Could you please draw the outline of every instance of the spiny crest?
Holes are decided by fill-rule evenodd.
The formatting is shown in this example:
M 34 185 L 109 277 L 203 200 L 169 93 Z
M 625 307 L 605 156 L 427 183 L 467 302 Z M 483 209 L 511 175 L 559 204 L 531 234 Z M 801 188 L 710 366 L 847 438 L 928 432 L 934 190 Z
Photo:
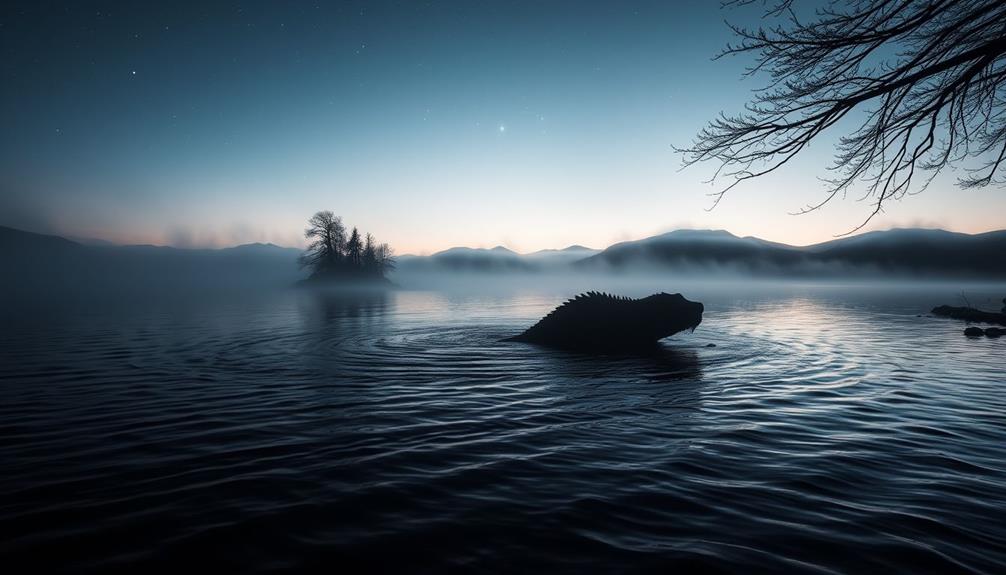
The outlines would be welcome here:
M 615 301 L 634 301 L 632 298 L 614 295 L 603 292 L 590 291 L 588 292 L 582 293 L 566 301 L 563 305 L 581 301 L 600 301 L 604 300 Z
M 629 302 L 638 301 L 628 297 L 614 295 L 603 292 L 589 291 L 578 295 L 566 301 L 551 311 L 536 324 L 536 326 L 551 319 L 567 310 L 586 303 L 596 303 Z

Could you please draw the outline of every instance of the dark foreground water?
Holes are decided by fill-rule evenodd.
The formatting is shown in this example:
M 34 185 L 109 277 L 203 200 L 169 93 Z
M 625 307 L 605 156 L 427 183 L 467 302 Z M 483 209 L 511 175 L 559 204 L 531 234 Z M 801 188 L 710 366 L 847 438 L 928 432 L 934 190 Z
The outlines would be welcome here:
M 492 572 L 543 571 L 906 572 L 1006 572 L 1006 340 L 966 340 L 961 322 L 924 316 L 934 304 L 958 302 L 961 286 L 830 286 L 654 283 L 619 288 L 630 296 L 668 289 L 706 303 L 706 317 L 698 330 L 673 337 L 656 353 L 633 357 L 588 357 L 497 341 L 522 329 L 582 285 L 457 293 L 405 291 L 351 297 L 292 291 L 268 294 L 117 298 L 95 301 L 8 305 L 0 341 L 0 551 L 5 569 L 126 572 L 213 566 L 248 572 L 297 569 L 423 572 L 472 568 Z M 1006 296 L 1006 286 L 984 286 L 968 290 L 972 304 Z

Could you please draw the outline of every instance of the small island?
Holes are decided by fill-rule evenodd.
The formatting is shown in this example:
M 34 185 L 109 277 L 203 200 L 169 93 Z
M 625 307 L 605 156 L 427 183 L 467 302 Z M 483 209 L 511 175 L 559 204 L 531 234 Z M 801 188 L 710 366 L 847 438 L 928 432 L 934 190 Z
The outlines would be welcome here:
M 319 211 L 309 219 L 305 234 L 310 243 L 299 259 L 300 266 L 311 271 L 310 276 L 297 284 L 303 286 L 373 287 L 389 287 L 393 285 L 385 276 L 395 267 L 393 252 L 388 243 L 378 243 L 369 232 L 362 235 L 355 226 L 348 235 L 341 218 L 330 211 Z

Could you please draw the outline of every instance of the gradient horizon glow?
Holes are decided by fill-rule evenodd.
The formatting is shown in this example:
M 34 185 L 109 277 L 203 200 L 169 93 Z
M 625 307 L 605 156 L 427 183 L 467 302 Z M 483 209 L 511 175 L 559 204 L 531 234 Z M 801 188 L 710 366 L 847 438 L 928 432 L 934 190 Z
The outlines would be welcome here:
M 182 246 L 223 246 L 256 241 L 299 246 L 307 217 L 326 208 L 404 253 L 429 253 L 453 246 L 489 247 L 501 244 L 521 252 L 579 244 L 597 248 L 682 227 L 713 228 L 799 245 L 825 241 L 860 224 L 871 206 L 852 197 L 802 217 L 788 214 L 820 198 L 836 132 L 784 170 L 735 189 L 710 213 L 710 164 L 680 171 L 681 158 L 670 146 L 684 146 L 718 112 L 738 112 L 762 79 L 742 80 L 743 59 L 710 60 L 732 38 L 723 21 L 758 25 L 758 10 L 721 10 L 718 2 L 388 3 L 200 3 L 185 7 L 141 3 L 75 2 L 57 8 L 17 2 L 0 9 L 3 138 L 0 150 L 0 225 L 73 237 Z M 937 227 L 972 233 L 1006 227 L 1006 193 L 1000 189 L 959 190 L 948 172 L 922 193 L 891 204 L 866 230 L 903 226 Z

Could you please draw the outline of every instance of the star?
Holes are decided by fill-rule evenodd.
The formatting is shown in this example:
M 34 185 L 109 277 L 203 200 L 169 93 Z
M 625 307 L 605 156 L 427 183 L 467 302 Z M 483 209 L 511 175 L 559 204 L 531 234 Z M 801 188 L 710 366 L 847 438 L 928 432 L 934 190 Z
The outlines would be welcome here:
M 135 75 L 134 76 L 138 73 L 134 70 L 132 70 L 131 73 L 131 75 Z

